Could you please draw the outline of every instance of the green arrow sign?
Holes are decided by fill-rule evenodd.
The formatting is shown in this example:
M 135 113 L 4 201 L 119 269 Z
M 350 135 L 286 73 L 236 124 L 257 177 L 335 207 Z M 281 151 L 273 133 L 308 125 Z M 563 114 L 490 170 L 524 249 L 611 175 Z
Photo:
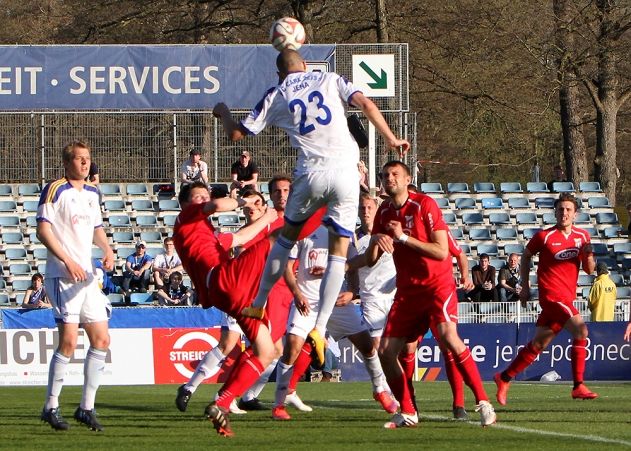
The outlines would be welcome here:
M 375 73 L 363 60 L 359 65 L 359 66 L 375 81 L 371 83 L 367 83 L 368 86 L 373 89 L 387 89 L 388 86 L 387 81 L 387 74 L 382 68 L 380 76 Z

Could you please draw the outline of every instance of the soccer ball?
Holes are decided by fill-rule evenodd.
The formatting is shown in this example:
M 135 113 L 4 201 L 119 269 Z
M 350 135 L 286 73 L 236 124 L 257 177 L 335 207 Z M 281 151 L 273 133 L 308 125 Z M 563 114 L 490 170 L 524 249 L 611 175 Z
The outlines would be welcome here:
M 296 19 L 288 17 L 284 17 L 274 22 L 270 31 L 270 39 L 272 44 L 276 50 L 281 51 L 287 48 L 297 50 L 301 47 L 305 40 L 305 31 L 303 25 Z

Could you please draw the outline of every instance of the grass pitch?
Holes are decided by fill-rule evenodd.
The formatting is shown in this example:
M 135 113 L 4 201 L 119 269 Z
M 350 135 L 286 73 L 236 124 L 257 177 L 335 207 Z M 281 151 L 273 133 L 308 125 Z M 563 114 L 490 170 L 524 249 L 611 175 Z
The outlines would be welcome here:
M 179 413 L 174 404 L 176 386 L 103 386 L 98 393 L 97 408 L 104 432 L 92 432 L 75 422 L 72 416 L 81 396 L 81 387 L 64 387 L 61 398 L 62 413 L 72 426 L 69 431 L 55 431 L 39 420 L 46 387 L 0 387 L 0 449 L 60 449 L 191 450 L 208 448 L 267 450 L 368 450 L 429 449 L 433 450 L 482 449 L 492 450 L 525 449 L 568 450 L 631 449 L 631 384 L 613 383 L 588 383 L 589 387 L 601 395 L 594 401 L 571 400 L 571 387 L 565 383 L 552 385 L 513 383 L 509 395 L 509 404 L 503 408 L 493 401 L 498 415 L 498 425 L 481 429 L 470 391 L 466 391 L 469 423 L 451 420 L 451 395 L 446 382 L 417 383 L 416 391 L 421 417 L 420 425 L 411 429 L 387 430 L 382 427 L 389 417 L 372 398 L 369 383 L 327 383 L 302 383 L 297 390 L 304 401 L 315 408 L 312 413 L 304 413 L 288 408 L 293 420 L 285 422 L 271 420 L 271 410 L 231 416 L 235 438 L 217 437 L 211 424 L 203 418 L 202 411 L 219 386 L 203 385 L 195 394 L 186 413 Z M 259 399 L 271 407 L 274 386 L 270 383 Z M 485 384 L 494 401 L 494 384 Z

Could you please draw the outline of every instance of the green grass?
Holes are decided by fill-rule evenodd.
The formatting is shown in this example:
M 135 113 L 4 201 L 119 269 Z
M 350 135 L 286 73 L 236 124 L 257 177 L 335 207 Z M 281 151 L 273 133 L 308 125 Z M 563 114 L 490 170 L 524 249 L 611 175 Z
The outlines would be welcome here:
M 218 386 L 202 386 L 194 396 L 186 413 L 180 413 L 174 406 L 175 386 L 105 386 L 100 389 L 97 400 L 97 409 L 105 431 L 101 433 L 92 432 L 72 421 L 72 414 L 80 398 L 81 387 L 64 387 L 61 398 L 62 411 L 73 427 L 67 432 L 54 431 L 38 419 L 46 392 L 44 387 L 0 387 L 0 449 L 109 449 L 165 449 L 181 451 L 220 446 L 224 449 L 291 450 L 315 449 L 363 451 L 377 449 L 397 450 L 402 449 L 483 449 L 495 451 L 510 449 L 582 450 L 631 448 L 631 384 L 592 383 L 588 386 L 602 396 L 595 401 L 575 401 L 570 398 L 570 387 L 564 384 L 552 385 L 514 383 L 509 394 L 509 406 L 496 406 L 499 422 L 496 426 L 481 429 L 469 390 L 466 394 L 471 422 L 451 421 L 451 394 L 445 382 L 419 383 L 416 390 L 421 416 L 420 426 L 412 429 L 386 430 L 381 427 L 389 417 L 371 398 L 369 383 L 346 383 L 300 384 L 299 392 L 303 400 L 314 407 L 313 413 L 304 413 L 288 408 L 293 420 L 281 423 L 270 419 L 270 411 L 231 417 L 235 438 L 218 437 L 209 422 L 203 419 L 202 411 Z M 267 386 L 260 399 L 271 406 L 274 385 Z M 489 394 L 494 393 L 494 386 L 487 384 Z

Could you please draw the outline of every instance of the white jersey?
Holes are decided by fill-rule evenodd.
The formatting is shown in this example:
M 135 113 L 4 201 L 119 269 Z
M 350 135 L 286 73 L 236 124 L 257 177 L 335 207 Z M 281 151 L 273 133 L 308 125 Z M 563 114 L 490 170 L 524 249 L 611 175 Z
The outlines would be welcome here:
M 51 224 L 53 233 L 66 253 L 78 264 L 89 273 L 93 273 L 92 254 L 92 242 L 95 228 L 103 226 L 99 198 L 99 190 L 93 185 L 86 183 L 81 191 L 75 188 L 64 178 L 50 183 L 45 187 L 41 194 L 38 209 L 37 222 L 45 221 Z M 69 274 L 63 262 L 56 257 L 49 251 L 47 257 L 46 278 L 68 278 Z
M 170 269 L 182 265 L 182 263 L 179 257 L 175 251 L 172 256 L 167 256 L 166 253 L 159 254 L 153 261 L 153 267 L 163 269 Z
M 294 176 L 311 172 L 348 167 L 356 170 L 359 159 L 359 148 L 348 128 L 346 116 L 346 107 L 352 95 L 358 91 L 348 80 L 334 73 L 320 72 L 291 72 L 280 85 L 268 91 L 264 97 L 241 124 L 252 134 L 259 134 L 267 125 L 276 125 L 287 132 L 292 146 L 299 151 Z
M 359 292 L 361 303 L 386 299 L 393 299 L 396 291 L 396 270 L 391 253 L 384 252 L 374 266 L 370 267 L 365 266 L 358 269 L 359 283 Z M 361 254 L 367 251 L 370 242 L 371 234 L 365 234 L 358 239 L 356 245 L 357 253 Z

